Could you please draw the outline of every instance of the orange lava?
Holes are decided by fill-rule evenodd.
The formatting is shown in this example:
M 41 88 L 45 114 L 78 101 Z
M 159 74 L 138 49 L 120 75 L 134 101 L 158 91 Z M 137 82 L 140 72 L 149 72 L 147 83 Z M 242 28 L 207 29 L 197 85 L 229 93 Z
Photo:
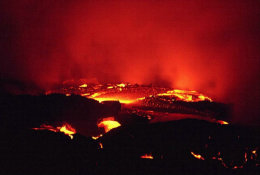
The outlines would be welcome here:
M 205 100 L 212 102 L 212 99 L 199 93 L 195 91 L 181 90 L 180 90 L 174 89 L 176 90 L 172 90 L 165 92 L 167 93 L 161 93 L 157 95 L 160 96 L 174 96 L 179 98 L 180 100 L 188 102 L 192 102 L 207 101 Z
M 106 117 L 108 118 L 103 118 L 102 121 L 97 124 L 98 127 L 100 128 L 104 128 L 104 129 L 106 133 L 110 131 L 111 129 L 116 128 L 122 125 L 117 121 L 113 118 L 115 117 Z
M 88 86 L 87 84 L 83 84 L 78 87 L 84 88 Z
M 92 139 L 96 140 L 103 136 L 103 134 L 98 135 L 100 136 L 92 136 Z
M 94 97 L 96 98 L 92 98 L 100 102 L 107 101 L 119 101 L 120 103 L 129 104 L 136 102 L 138 100 L 133 99 L 135 100 L 124 99 L 119 97 L 106 97 L 100 98 L 102 97 L 98 98 L 100 97 Z
M 68 135 L 72 140 L 73 138 L 73 134 L 77 133 L 76 132 L 76 129 L 75 129 L 70 125 L 66 123 L 64 125 L 56 127 L 54 127 L 50 125 L 43 124 L 38 128 L 33 128 L 31 129 L 38 130 L 47 130 L 55 132 L 62 132 L 66 135 Z
M 145 159 L 153 159 L 155 158 L 151 155 L 153 154 L 147 154 L 140 156 L 140 158 Z
M 178 100 L 187 102 L 191 102 L 208 101 L 212 102 L 212 99 L 206 96 L 195 91 L 179 90 L 172 90 L 164 93 L 160 93 L 154 96 L 171 96 L 177 97 Z M 141 93 L 139 98 L 129 97 L 122 97 L 117 95 L 119 94 L 109 94 L 109 95 L 104 91 L 102 92 L 97 92 L 87 97 L 92 98 L 100 102 L 107 101 L 119 101 L 120 103 L 129 104 L 134 103 L 140 100 L 144 100 L 145 98 L 146 97 L 141 97 Z M 126 87 L 126 85 L 124 84 L 120 84 L 114 87 L 112 86 L 107 87 L 107 89 L 117 89 L 122 92 L 122 88 L 120 87 Z M 86 96 L 87 95 L 81 94 L 82 96 Z M 152 94 L 148 96 L 153 96 L 153 95 Z
M 182 90 L 167 88 L 156 87 L 151 85 L 150 86 L 134 84 L 126 83 L 122 83 L 118 84 L 114 83 L 104 84 L 95 84 L 91 83 L 87 84 L 82 82 L 78 83 L 76 81 L 72 81 L 75 83 L 68 84 L 64 83 L 64 88 L 46 92 L 46 95 L 54 93 L 59 93 L 66 94 L 68 97 L 72 94 L 80 95 L 84 97 L 94 99 L 100 102 L 107 101 L 118 101 L 124 104 L 129 104 L 138 102 L 150 97 L 157 97 L 168 96 L 172 97 L 174 101 L 196 102 L 203 101 L 208 101 L 212 102 L 212 99 L 198 92 L 194 91 L 186 90 Z
M 103 144 L 101 143 L 99 143 L 100 149 L 103 149 Z
M 60 132 L 62 132 L 67 135 L 72 139 L 73 139 L 73 134 L 77 133 L 76 132 L 76 131 L 72 126 L 68 124 L 65 124 L 61 127 L 57 127 L 57 130 L 58 128 Z
M 224 125 L 228 125 L 229 123 L 225 121 L 221 120 L 218 120 L 217 123 Z
M 206 159 L 199 154 L 196 154 L 193 152 L 190 153 L 196 158 L 201 160 L 205 160 Z
M 133 103 L 146 98 L 141 95 L 137 98 L 132 97 L 124 97 L 117 95 L 120 93 L 124 90 L 122 89 L 126 89 L 128 88 L 127 84 L 120 83 L 122 84 L 117 84 L 113 86 L 109 86 L 105 89 L 113 89 L 119 92 L 118 93 L 118 94 L 110 94 L 106 91 L 102 91 L 96 92 L 89 96 L 88 97 L 88 98 L 92 98 L 100 102 L 107 101 L 118 101 L 121 103 L 128 104 Z M 170 96 L 177 97 L 178 100 L 182 101 L 191 102 L 208 101 L 212 102 L 212 99 L 206 96 L 195 91 L 183 90 L 170 90 L 164 93 L 152 94 L 148 95 L 148 97 L 151 96 Z M 83 93 L 82 96 L 84 96 Z

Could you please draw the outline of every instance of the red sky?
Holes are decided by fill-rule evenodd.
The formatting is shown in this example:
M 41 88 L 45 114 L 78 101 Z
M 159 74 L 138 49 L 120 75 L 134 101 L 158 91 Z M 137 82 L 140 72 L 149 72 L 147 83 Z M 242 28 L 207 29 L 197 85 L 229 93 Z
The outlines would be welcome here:
M 260 2 L 255 0 L 220 0 L 216 1 L 202 0 L 193 1 L 173 0 L 168 1 L 142 0 L 107 1 L 81 0 L 42 0 L 10 0 L 0 3 L 0 79 L 15 80 L 27 84 L 34 84 L 44 89 L 48 89 L 53 85 L 68 79 L 88 78 L 103 82 L 120 81 L 135 83 L 150 83 L 177 88 L 196 90 L 204 93 L 219 101 L 234 104 L 234 121 L 253 123 L 260 118 L 260 90 L 259 85 L 260 47 Z

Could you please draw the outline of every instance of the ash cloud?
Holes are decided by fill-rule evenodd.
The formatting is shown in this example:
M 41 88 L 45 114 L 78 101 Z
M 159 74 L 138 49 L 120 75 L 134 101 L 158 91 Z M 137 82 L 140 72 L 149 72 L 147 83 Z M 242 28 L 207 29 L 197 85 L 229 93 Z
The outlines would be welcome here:
M 94 78 L 101 82 L 116 82 L 125 81 L 134 83 L 159 84 L 176 88 L 189 89 L 200 91 L 221 102 L 234 104 L 234 117 L 232 121 L 252 124 L 259 120 L 260 111 L 259 64 L 260 66 L 259 51 L 260 3 L 256 1 L 229 0 L 225 1 L 183 1 L 179 0 L 171 1 L 90 1 L 77 0 L 71 1 L 59 0 L 55 1 L 49 0 L 41 1 L 23 0 L 18 2 L 11 0 L 4 2 L 0 2 L 0 50 L 1 54 L 0 75 L 1 79 L 16 81 L 31 87 L 47 89 L 67 79 Z

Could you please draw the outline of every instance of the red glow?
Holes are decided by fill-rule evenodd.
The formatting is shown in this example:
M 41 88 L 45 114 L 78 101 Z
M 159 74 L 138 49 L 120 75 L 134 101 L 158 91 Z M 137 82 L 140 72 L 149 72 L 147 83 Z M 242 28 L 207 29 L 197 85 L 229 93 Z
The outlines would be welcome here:
M 229 123 L 225 121 L 221 120 L 218 120 L 217 123 L 224 125 L 228 125 Z
M 113 84 L 84 84 L 77 86 L 77 82 L 67 88 L 63 88 L 63 93 L 68 94 L 75 93 L 85 97 L 94 99 L 100 102 L 107 101 L 118 101 L 121 103 L 128 104 L 135 103 L 139 101 L 145 100 L 146 97 L 159 96 L 169 96 L 173 98 L 178 101 L 195 102 L 204 101 L 208 101 L 212 102 L 212 99 L 202 94 L 195 91 L 184 90 L 180 90 L 168 88 L 161 88 L 157 87 L 149 86 L 134 85 L 129 83 Z
M 76 129 L 75 129 L 70 125 L 66 123 L 64 125 L 56 127 L 54 127 L 50 125 L 43 124 L 38 128 L 33 128 L 31 129 L 38 130 L 47 130 L 55 132 L 62 132 L 67 135 L 72 139 L 73 139 L 73 135 L 76 133 Z
M 140 158 L 145 159 L 153 159 L 155 158 L 151 155 L 153 154 L 145 154 L 141 156 L 140 157 Z
M 165 93 L 156 94 L 159 96 L 173 96 L 177 97 L 180 101 L 192 102 L 205 101 L 211 101 L 213 100 L 208 97 L 198 93 L 195 91 L 177 90 L 171 90 L 173 91 L 168 91 Z M 92 98 L 100 102 L 107 101 L 118 101 L 121 103 L 129 104 L 132 103 L 137 102 L 138 100 L 142 100 L 146 97 L 135 98 L 127 97 L 121 97 L 117 95 L 119 94 L 113 95 L 108 95 L 105 97 L 103 97 L 101 96 L 107 93 L 105 92 L 98 93 L 98 92 L 94 94 L 89 97 Z M 121 89 L 120 91 L 122 91 Z
M 181 90 L 177 90 L 178 89 L 174 90 L 168 91 L 165 93 L 158 94 L 158 96 L 173 96 L 178 97 L 181 101 L 192 102 L 204 101 L 209 100 L 207 101 L 212 101 L 212 99 L 199 93 L 195 91 Z
M 206 159 L 199 154 L 195 154 L 194 152 L 191 152 L 191 156 L 192 155 L 196 158 L 201 160 L 205 160 Z
M 11 84 L 19 92 L 42 92 L 50 89 L 65 80 L 86 78 L 96 83 L 125 81 L 126 82 L 144 84 L 153 84 L 181 89 L 195 89 L 221 102 L 226 102 L 234 104 L 234 120 L 242 122 L 246 121 L 253 124 L 258 120 L 260 112 L 260 94 L 258 89 L 259 81 L 260 53 L 258 45 L 260 37 L 258 30 L 259 26 L 259 8 L 260 2 L 256 0 L 247 1 L 243 0 L 215 1 L 202 0 L 198 2 L 193 0 L 189 1 L 178 0 L 170 1 L 149 1 L 125 0 L 121 2 L 107 1 L 84 1 L 80 0 L 51 2 L 50 0 L 36 1 L 21 0 L 16 3 L 9 1 L 0 5 L 2 30 L 5 37 L 0 37 L 0 43 L 6 43 L 0 50 L 3 58 L 0 65 L 0 74 L 2 78 L 15 83 Z M 80 88 L 86 88 L 87 83 L 82 81 Z M 126 88 L 120 84 L 119 88 Z M 191 98 L 185 96 L 186 100 Z M 113 85 L 108 87 L 113 89 Z M 7 89 L 12 91 L 12 87 Z
M 83 84 L 78 87 L 84 88 L 87 87 L 87 84 Z
M 96 140 L 104 135 L 102 134 L 101 134 L 97 136 L 92 136 L 92 139 Z
M 114 117 L 106 117 L 108 118 L 103 118 L 102 121 L 101 120 L 98 124 L 98 127 L 104 128 L 104 129 L 106 133 L 110 131 L 111 129 L 116 128 L 122 125 L 117 121 L 115 121 Z
M 103 97 L 105 98 L 99 97 L 101 98 L 95 97 L 96 98 L 92 98 L 100 102 L 107 101 L 119 101 L 120 103 L 129 104 L 136 102 L 136 100 L 122 99 L 124 98 L 116 97 Z
M 76 131 L 72 126 L 68 124 L 64 124 L 63 126 L 59 127 L 56 128 L 59 129 L 60 132 L 62 132 L 67 135 L 70 136 L 71 139 L 73 139 L 73 134 L 77 133 L 76 132 Z

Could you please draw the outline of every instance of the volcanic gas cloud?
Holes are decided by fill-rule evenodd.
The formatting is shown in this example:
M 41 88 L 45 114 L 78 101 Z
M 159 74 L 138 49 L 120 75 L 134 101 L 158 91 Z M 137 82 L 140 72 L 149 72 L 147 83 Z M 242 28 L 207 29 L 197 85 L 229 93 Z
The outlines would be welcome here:
M 259 121 L 260 109 L 259 69 L 260 61 L 259 45 L 260 37 L 259 31 L 260 23 L 260 2 L 253 0 L 238 0 L 212 1 L 205 0 L 195 1 L 172 0 L 168 1 L 144 1 L 137 0 L 109 1 L 73 0 L 75 1 L 53 0 L 38 1 L 24 0 L 18 1 L 10 0 L 0 2 L 0 51 L 1 55 L 0 76 L 2 82 L 10 82 L 24 91 L 28 88 L 49 89 L 65 80 L 85 78 L 101 83 L 106 82 L 125 82 L 145 84 L 153 83 L 157 85 L 198 91 L 208 95 L 217 101 L 234 104 L 234 121 L 245 122 L 251 124 Z

